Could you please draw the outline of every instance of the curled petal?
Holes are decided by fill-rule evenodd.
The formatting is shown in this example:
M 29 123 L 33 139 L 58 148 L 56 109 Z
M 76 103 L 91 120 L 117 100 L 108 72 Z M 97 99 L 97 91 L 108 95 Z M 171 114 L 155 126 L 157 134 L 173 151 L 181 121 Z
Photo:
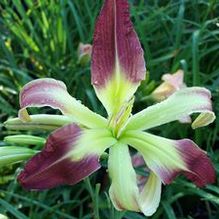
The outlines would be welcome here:
M 188 139 L 178 140 L 172 140 L 160 137 L 150 134 L 142 132 L 136 131 L 128 131 L 122 141 L 123 142 L 131 145 L 139 151 L 143 156 L 146 162 L 148 167 L 160 177 L 163 183 L 168 184 L 181 172 L 183 173 L 198 186 L 201 187 L 209 183 L 213 183 L 215 180 L 215 172 L 212 164 L 210 160 L 207 156 L 205 152 L 198 147 L 195 143 Z
M 212 111 L 211 96 L 210 92 L 206 88 L 192 87 L 190 88 L 185 88 L 178 91 L 172 95 L 167 99 L 161 102 L 149 107 L 142 111 L 136 114 L 129 119 L 126 129 L 133 130 L 144 130 L 152 128 L 166 123 L 184 118 L 194 113 L 202 113 L 194 122 L 192 126 L 194 128 L 205 126 L 211 123 L 215 120 L 215 116 Z
M 75 184 L 94 172 L 100 167 L 98 160 L 101 153 L 109 146 L 115 143 L 115 140 L 111 137 L 111 133 L 107 130 L 83 130 L 74 124 L 70 124 L 54 131 L 49 137 L 42 152 L 41 152 L 28 161 L 24 169 L 19 175 L 18 180 L 25 189 L 35 189 L 39 190 L 52 188 L 59 185 L 68 184 Z
M 144 79 L 146 72 L 143 51 L 130 19 L 128 1 L 126 0 L 106 0 L 97 20 L 95 29 L 93 46 L 92 57 L 92 64 L 91 68 L 92 72 L 92 82 L 95 88 L 98 97 L 105 107 L 109 115 L 116 114 L 120 110 L 121 106 L 131 98 L 135 92 L 141 80 Z
M 49 106 L 53 108 L 58 109 L 64 114 L 70 114 L 70 107 L 68 107 L 68 103 L 70 106 L 71 97 L 68 93 L 65 85 L 63 82 L 47 78 L 49 79 L 39 79 L 32 81 L 25 85 L 20 93 L 20 106 L 22 109 L 28 107 L 38 107 Z
M 128 146 L 122 143 L 118 143 L 110 148 L 109 163 L 108 168 L 109 166 L 109 173 L 112 180 L 112 183 L 109 191 L 111 199 L 113 203 L 117 210 L 124 210 L 141 211 L 147 216 L 152 215 L 156 210 L 158 206 L 160 201 L 161 189 L 161 182 L 159 178 L 155 174 L 151 172 L 149 176 L 145 185 L 144 186 L 142 191 L 140 192 L 137 184 L 136 175 L 134 170 L 129 152 Z
M 82 124 L 88 127 L 106 126 L 106 122 L 104 118 L 96 114 L 83 105 L 77 100 L 70 96 L 64 83 L 60 81 L 53 79 L 48 78 L 44 79 L 39 79 L 32 81 L 25 85 L 20 94 L 20 105 L 21 109 L 19 112 L 19 116 L 21 120 L 28 122 L 32 121 L 26 110 L 27 107 L 38 107 L 49 106 L 55 109 L 59 109 L 63 114 L 72 117 L 78 123 Z
M 196 118 L 192 124 L 192 128 L 195 129 L 206 125 L 207 123 L 208 125 L 210 120 L 211 122 L 214 118 L 215 120 L 215 118 L 214 114 L 208 112 L 204 112 L 202 113 Z

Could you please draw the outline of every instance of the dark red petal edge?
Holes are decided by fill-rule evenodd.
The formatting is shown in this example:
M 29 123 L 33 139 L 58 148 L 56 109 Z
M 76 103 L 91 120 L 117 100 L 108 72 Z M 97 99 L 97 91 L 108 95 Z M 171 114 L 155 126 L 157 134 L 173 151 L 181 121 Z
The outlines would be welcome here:
M 69 156 L 64 157 L 68 152 L 74 150 L 75 143 L 77 142 L 78 138 L 80 138 L 82 131 L 78 126 L 74 124 L 70 124 L 59 129 L 55 131 L 49 136 L 44 149 L 39 154 L 35 155 L 32 159 L 28 161 L 24 169 L 18 177 L 18 181 L 24 188 L 29 190 L 32 189 L 40 190 L 53 188 L 54 187 L 65 184 L 74 184 L 80 181 L 101 167 L 98 161 L 98 156 L 92 155 L 85 157 L 81 160 L 77 161 L 72 161 Z
M 215 182 L 215 171 L 213 165 L 211 161 L 203 150 L 202 150 L 192 141 L 188 139 L 182 139 L 184 140 L 175 141 L 176 143 L 176 148 L 180 154 L 181 157 L 185 163 L 187 168 L 190 171 L 184 171 L 177 169 L 169 171 L 169 170 L 164 167 L 163 168 L 161 167 L 157 168 L 157 171 L 162 180 L 165 184 L 168 184 L 172 182 L 175 178 L 178 175 L 182 172 L 186 177 L 195 183 L 198 187 L 202 187 L 206 185 L 206 184 L 210 184 Z
M 195 143 L 188 139 L 184 139 L 179 141 L 178 142 L 178 150 L 180 151 L 185 163 L 187 164 L 187 168 L 192 172 L 184 172 L 185 176 L 192 181 L 199 187 L 203 187 L 207 184 L 214 183 L 215 181 L 215 170 L 211 161 L 208 157 L 206 153 L 198 147 Z

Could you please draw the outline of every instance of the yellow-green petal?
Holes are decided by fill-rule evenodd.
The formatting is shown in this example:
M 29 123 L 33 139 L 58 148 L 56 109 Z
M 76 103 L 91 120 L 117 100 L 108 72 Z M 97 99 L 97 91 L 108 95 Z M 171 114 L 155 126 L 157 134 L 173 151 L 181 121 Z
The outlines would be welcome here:
M 170 122 L 175 121 L 188 116 L 194 113 L 202 113 L 194 122 L 192 126 L 194 128 L 205 126 L 211 123 L 215 120 L 215 115 L 213 111 L 212 112 L 211 93 L 207 89 L 198 87 L 192 87 L 190 88 L 185 88 L 180 90 L 176 92 L 167 99 L 161 102 L 149 107 L 142 111 L 132 116 L 129 120 L 127 125 L 126 130 L 144 130 L 152 128 Z

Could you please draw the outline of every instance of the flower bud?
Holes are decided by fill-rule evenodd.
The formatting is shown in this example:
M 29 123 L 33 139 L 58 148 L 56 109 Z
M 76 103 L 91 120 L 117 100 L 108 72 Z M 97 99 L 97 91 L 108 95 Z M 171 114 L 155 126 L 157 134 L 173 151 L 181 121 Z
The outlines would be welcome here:
M 85 66 L 88 62 L 89 64 L 89 62 L 91 58 L 92 49 L 92 45 L 90 44 L 86 44 L 80 43 L 78 49 L 78 63 L 83 66 Z
M 178 90 L 182 89 L 182 88 L 186 87 L 185 83 L 183 82 L 184 72 L 181 70 L 179 70 L 173 74 L 164 74 L 162 77 L 163 83 L 160 84 L 151 94 L 153 99 L 157 102 L 159 102 L 167 98 L 171 95 Z

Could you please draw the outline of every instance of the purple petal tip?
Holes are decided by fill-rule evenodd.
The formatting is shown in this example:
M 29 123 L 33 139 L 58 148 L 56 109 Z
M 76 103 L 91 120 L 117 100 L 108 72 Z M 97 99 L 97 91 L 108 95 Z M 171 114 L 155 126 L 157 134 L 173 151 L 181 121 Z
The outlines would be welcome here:
M 29 190 L 32 189 L 38 190 L 49 189 L 55 187 L 59 185 L 70 184 L 74 184 L 80 181 L 95 171 L 100 168 L 97 155 L 92 155 L 86 156 L 79 160 L 74 160 L 74 158 L 68 153 L 74 151 L 78 139 L 80 138 L 82 130 L 76 125 L 70 124 L 59 129 L 53 132 L 49 137 L 47 141 L 44 149 L 38 154 L 28 161 L 24 169 L 20 174 L 18 178 L 19 183 L 25 188 Z
M 130 82 L 137 83 L 145 78 L 146 69 L 144 60 L 143 51 L 137 35 L 134 30 L 133 25 L 130 19 L 128 0 L 106 0 L 97 20 L 95 28 L 94 37 L 92 56 L 92 64 L 91 68 L 92 72 L 92 82 L 96 87 L 100 87 L 105 85 L 108 80 L 110 80 L 115 70 L 117 60 L 121 70 L 125 75 L 124 75 Z

